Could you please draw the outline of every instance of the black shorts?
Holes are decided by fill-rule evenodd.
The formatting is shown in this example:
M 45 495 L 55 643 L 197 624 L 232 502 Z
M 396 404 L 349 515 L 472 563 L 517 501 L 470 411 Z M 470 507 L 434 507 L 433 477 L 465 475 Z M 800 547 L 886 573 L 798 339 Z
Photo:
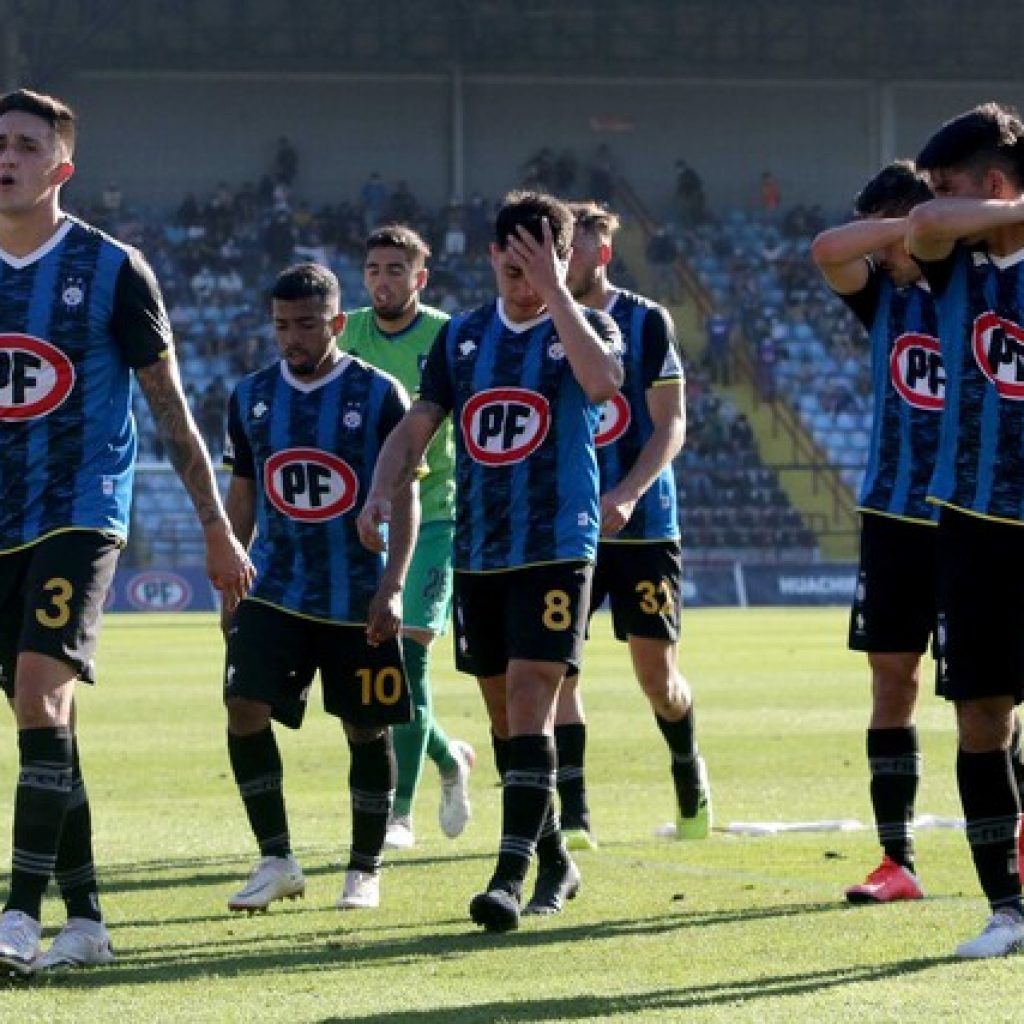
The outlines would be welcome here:
M 682 595 L 682 555 L 680 542 L 673 540 L 636 543 L 600 542 L 594 576 L 591 603 L 591 615 L 608 597 L 615 637 L 624 643 L 631 636 L 665 640 L 673 644 L 678 640 Z
M 938 604 L 937 651 L 939 662 L 937 693 L 945 698 L 958 701 L 1010 695 L 1019 704 L 1024 697 L 1024 525 L 1007 524 L 942 507 L 939 524 L 937 600 Z
M 303 720 L 314 676 L 319 669 L 325 712 L 354 725 L 378 726 L 410 722 L 413 710 L 399 640 L 395 638 L 374 648 L 367 644 L 364 626 L 335 624 L 305 618 L 255 600 L 244 600 L 236 612 L 229 631 L 224 682 L 224 698 L 241 697 L 271 705 L 273 719 L 288 727 L 298 729 Z
M 43 654 L 72 666 L 83 681 L 95 682 L 94 661 L 102 612 L 123 542 L 113 535 L 87 530 L 69 530 L 51 535 L 26 547 L 0 555 L 0 687 L 9 698 L 13 696 L 17 657 L 22 651 Z
M 870 513 L 861 514 L 860 559 L 855 597 L 851 609 L 848 640 L 850 649 L 872 653 L 924 653 L 935 633 L 936 617 L 936 547 L 938 532 L 937 526 Z
M 454 632 L 456 669 L 480 678 L 505 674 L 509 660 L 561 662 L 578 668 L 589 605 L 593 564 L 577 562 L 560 562 L 487 573 L 455 572 L 454 593 Z

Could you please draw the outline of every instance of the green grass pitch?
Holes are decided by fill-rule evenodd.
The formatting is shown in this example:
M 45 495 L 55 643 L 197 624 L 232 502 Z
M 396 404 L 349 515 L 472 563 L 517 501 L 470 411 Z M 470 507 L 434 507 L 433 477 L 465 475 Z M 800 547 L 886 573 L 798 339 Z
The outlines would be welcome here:
M 221 643 L 213 616 L 109 616 L 99 653 L 100 685 L 80 694 L 82 754 L 92 801 L 104 903 L 119 959 L 115 966 L 0 987 L 0 1021 L 194 1022 L 349 1021 L 400 1024 L 527 1022 L 1021 1020 L 1020 959 L 960 964 L 948 955 L 956 942 L 980 930 L 986 916 L 962 832 L 939 828 L 918 833 L 918 863 L 929 898 L 921 903 L 872 908 L 846 907 L 841 891 L 876 865 L 878 853 L 873 831 L 736 835 L 725 830 L 733 822 L 870 818 L 863 745 L 869 687 L 864 658 L 846 651 L 844 610 L 688 611 L 680 662 L 696 693 L 699 740 L 711 771 L 717 828 L 710 841 L 682 844 L 653 835 L 673 815 L 667 753 L 606 621 L 597 620 L 583 675 L 589 718 L 589 778 L 598 850 L 577 855 L 584 876 L 582 894 L 558 918 L 531 919 L 509 936 L 486 936 L 468 924 L 466 903 L 489 876 L 497 838 L 499 802 L 482 705 L 473 681 L 452 673 L 448 639 L 439 644 L 434 671 L 435 701 L 446 730 L 473 743 L 479 756 L 472 782 L 474 817 L 463 838 L 447 841 L 436 824 L 437 773 L 428 765 L 416 807 L 417 849 L 388 857 L 379 912 L 336 912 L 348 826 L 345 746 L 340 729 L 314 702 L 302 733 L 280 732 L 293 837 L 308 878 L 307 896 L 251 918 L 227 913 L 224 901 L 244 879 L 257 856 L 228 769 L 220 691 Z M 918 811 L 950 818 L 960 815 L 953 774 L 954 735 L 950 708 L 931 695 L 930 669 L 918 717 L 926 763 Z M 0 749 L 4 818 L 9 820 L 15 770 L 13 726 Z M 47 936 L 60 924 L 62 908 L 52 894 L 43 908 Z

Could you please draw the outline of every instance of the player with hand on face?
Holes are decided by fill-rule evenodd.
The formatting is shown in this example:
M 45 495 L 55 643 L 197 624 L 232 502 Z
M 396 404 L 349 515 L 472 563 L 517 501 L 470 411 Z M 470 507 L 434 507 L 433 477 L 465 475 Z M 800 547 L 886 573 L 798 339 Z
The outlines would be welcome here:
M 373 549 L 381 544 L 380 527 L 390 519 L 392 496 L 412 477 L 430 441 L 448 415 L 452 416 L 456 441 L 456 498 L 454 626 L 457 668 L 476 677 L 490 718 L 497 766 L 503 779 L 501 842 L 492 878 L 470 903 L 471 920 L 494 932 L 519 926 L 524 881 L 535 850 L 540 860 L 528 912 L 555 913 L 579 890 L 579 873 L 564 847 L 552 803 L 555 782 L 554 715 L 557 693 L 568 665 L 578 665 L 599 527 L 599 495 L 594 437 L 601 403 L 613 395 L 622 380 L 617 329 L 607 316 L 577 306 L 565 285 L 566 262 L 571 244 L 573 216 L 565 205 L 547 195 L 527 192 L 509 194 L 498 214 L 490 253 L 498 294 L 496 300 L 451 320 L 439 334 L 424 367 L 420 396 L 384 447 L 359 524 L 363 540 Z
M 411 707 L 399 641 L 402 582 L 410 558 L 417 524 L 416 482 L 411 479 L 395 490 L 387 552 L 371 553 L 360 543 L 355 524 L 382 443 L 409 406 L 405 391 L 396 380 L 337 348 L 334 337 L 344 326 L 337 279 L 318 264 L 299 264 L 281 272 L 272 291 L 272 317 L 280 360 L 242 379 L 230 397 L 228 461 L 233 470 L 225 506 L 237 534 L 251 548 L 258 575 L 252 593 L 223 621 L 227 642 L 224 694 L 228 720 L 228 749 L 234 777 L 262 857 L 245 886 L 228 900 L 229 910 L 264 911 L 274 900 L 303 894 L 306 881 L 293 853 L 283 791 L 283 765 L 271 723 L 300 728 L 314 676 L 319 672 L 326 712 L 341 719 L 351 755 L 349 781 L 353 837 L 338 909 L 364 909 L 379 906 L 381 854 L 394 791 L 394 762 L 388 726 L 409 721 Z

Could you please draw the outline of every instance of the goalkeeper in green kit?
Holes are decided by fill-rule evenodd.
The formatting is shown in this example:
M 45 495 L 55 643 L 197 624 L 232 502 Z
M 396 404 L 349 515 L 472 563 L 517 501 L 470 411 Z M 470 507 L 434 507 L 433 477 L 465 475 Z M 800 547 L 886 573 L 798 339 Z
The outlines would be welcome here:
M 454 521 L 453 439 L 450 421 L 438 433 L 426 454 L 427 472 L 420 484 L 421 525 L 405 588 L 402 646 L 414 707 L 414 721 L 392 728 L 398 779 L 394 804 L 384 847 L 403 850 L 415 845 L 412 814 L 413 802 L 425 758 L 429 757 L 440 770 L 442 795 L 438 818 L 444 834 L 453 839 L 462 833 L 471 814 L 467 781 L 476 755 L 466 742 L 449 739 L 434 719 L 429 676 L 430 646 L 445 629 L 450 609 L 452 582 L 452 544 Z M 375 229 L 365 242 L 364 283 L 372 305 L 349 312 L 339 346 L 397 378 L 412 395 L 418 394 L 423 363 L 436 337 L 449 318 L 447 314 L 422 304 L 419 298 L 428 278 L 426 262 L 431 250 L 415 230 L 392 223 Z

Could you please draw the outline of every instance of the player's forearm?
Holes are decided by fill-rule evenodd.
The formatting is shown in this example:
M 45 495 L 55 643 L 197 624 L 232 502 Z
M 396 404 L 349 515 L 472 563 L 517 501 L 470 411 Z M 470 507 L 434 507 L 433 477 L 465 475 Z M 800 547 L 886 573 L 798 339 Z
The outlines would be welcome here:
M 419 527 L 420 515 L 420 508 L 417 483 L 413 481 L 399 488 L 392 500 L 392 515 L 388 530 L 388 544 L 386 568 L 381 585 L 393 590 L 400 590 L 403 586 L 410 565 Z
M 547 307 L 575 377 L 592 402 L 602 402 L 612 398 L 623 382 L 623 369 L 619 360 L 588 322 L 581 309 L 572 299 L 566 290 L 549 301 Z
M 255 485 L 253 481 L 248 481 L 238 477 L 233 477 L 224 504 L 228 521 L 237 539 L 247 550 L 251 545 L 255 532 Z
M 966 236 L 1024 222 L 1024 200 L 986 200 L 977 198 L 944 196 L 921 204 L 913 209 L 908 218 L 908 245 L 912 253 L 926 258 L 942 250 L 948 251 L 956 241 Z
M 416 480 L 426 449 L 444 418 L 444 412 L 430 403 L 417 401 L 388 436 L 377 458 L 370 490 L 371 495 L 380 496 L 390 501 L 395 500 L 396 492 Z
M 188 406 L 178 378 L 173 358 L 138 371 L 137 378 L 151 410 L 159 434 L 171 463 L 189 495 L 200 523 L 205 528 L 225 522 L 225 512 L 221 501 L 211 460 Z
M 815 238 L 811 247 L 812 258 L 822 270 L 852 262 L 860 263 L 865 256 L 904 238 L 907 228 L 907 218 L 871 218 L 855 221 L 824 231 Z
M 639 500 L 647 491 L 665 467 L 670 464 L 682 448 L 685 437 L 685 418 L 681 416 L 657 426 L 639 453 L 632 467 L 615 489 L 631 500 Z

